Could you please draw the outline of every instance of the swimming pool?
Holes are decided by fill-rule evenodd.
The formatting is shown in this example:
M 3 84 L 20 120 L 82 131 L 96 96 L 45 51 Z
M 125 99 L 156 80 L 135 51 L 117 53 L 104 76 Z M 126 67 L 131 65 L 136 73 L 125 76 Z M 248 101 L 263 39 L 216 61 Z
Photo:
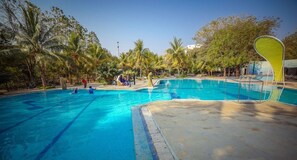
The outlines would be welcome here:
M 90 95 L 84 90 L 79 90 L 77 94 L 69 94 L 70 91 L 54 90 L 56 91 L 40 92 L 3 98 L 0 99 L 0 124 L 1 128 L 0 133 L 0 151 L 1 159 L 135 159 L 134 153 L 133 132 L 130 107 L 146 103 L 160 99 L 169 99 L 169 97 L 157 93 L 150 97 L 149 92 L 121 91 L 96 91 L 94 95 Z
M 131 107 L 159 100 L 167 100 L 185 98 L 185 99 L 218 100 L 235 100 L 238 98 L 237 93 L 237 83 L 225 83 L 222 81 L 216 81 L 204 80 L 200 81 L 192 80 L 169 80 L 171 81 L 163 80 L 155 89 L 143 89 L 135 91 L 118 90 L 118 91 L 97 90 L 93 95 L 88 94 L 86 90 L 79 90 L 77 94 L 70 94 L 71 90 L 57 90 L 20 95 L 0 98 L 0 159 L 135 159 L 133 130 L 131 116 Z M 240 99 L 258 99 L 259 95 L 259 86 L 255 85 L 249 90 L 242 86 Z M 263 99 L 269 97 L 269 90 L 264 90 Z
M 280 102 L 288 104 L 297 106 L 297 91 L 296 89 L 292 89 L 286 88 L 282 91 L 282 93 L 279 99 Z
M 261 94 L 261 86 L 259 83 L 249 84 L 251 85 L 245 84 L 241 84 L 239 95 L 238 92 L 238 83 L 234 83 L 217 80 L 200 80 L 187 79 L 183 80 L 161 80 L 157 89 L 153 90 L 156 92 L 170 93 L 172 99 L 188 99 L 211 100 L 237 100 L 238 98 L 241 100 L 266 100 L 269 96 L 272 88 L 264 88 Z

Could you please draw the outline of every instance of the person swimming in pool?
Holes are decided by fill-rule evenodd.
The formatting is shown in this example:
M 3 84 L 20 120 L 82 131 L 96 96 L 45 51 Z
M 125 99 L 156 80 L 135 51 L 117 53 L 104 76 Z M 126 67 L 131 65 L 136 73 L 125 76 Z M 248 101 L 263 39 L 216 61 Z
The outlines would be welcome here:
M 93 90 L 92 86 L 89 86 L 89 92 L 88 90 L 89 94 L 93 94 L 94 92 L 94 88 Z
M 72 92 L 72 94 L 77 94 L 78 92 L 78 88 L 74 88 Z

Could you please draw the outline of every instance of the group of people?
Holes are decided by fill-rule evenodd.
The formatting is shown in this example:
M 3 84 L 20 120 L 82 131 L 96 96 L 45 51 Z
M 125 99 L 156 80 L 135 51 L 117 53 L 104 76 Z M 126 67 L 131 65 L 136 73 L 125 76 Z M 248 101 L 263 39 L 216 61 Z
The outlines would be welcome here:
M 121 73 L 117 78 L 116 81 L 116 85 L 123 86 L 130 86 L 131 88 L 131 84 L 128 79 L 125 79 Z M 93 94 L 94 92 L 94 88 L 91 86 L 89 86 L 88 92 L 90 93 L 88 94 Z M 84 88 L 88 87 L 87 86 L 87 81 L 84 79 L 82 79 L 82 83 Z M 78 88 L 74 88 L 72 92 L 72 94 L 77 94 L 78 92 Z
M 91 87 L 93 86 L 89 86 L 88 92 L 90 93 L 88 94 L 93 94 L 94 92 L 94 88 Z M 82 83 L 83 83 L 85 89 L 87 86 L 87 81 L 84 79 L 82 79 Z M 74 88 L 72 92 L 72 94 L 77 94 L 78 92 L 78 88 Z
M 129 80 L 125 79 L 122 75 L 121 73 L 117 78 L 116 80 L 117 84 L 117 85 L 122 86 L 130 86 L 131 88 L 131 82 L 130 84 Z

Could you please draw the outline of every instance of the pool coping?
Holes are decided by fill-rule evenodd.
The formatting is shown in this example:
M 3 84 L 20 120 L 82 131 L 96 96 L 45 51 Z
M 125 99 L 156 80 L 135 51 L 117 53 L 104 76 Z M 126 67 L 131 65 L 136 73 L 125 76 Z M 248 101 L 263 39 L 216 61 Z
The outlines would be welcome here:
M 132 117 L 136 116 L 135 115 L 135 110 L 138 110 L 143 120 L 142 122 L 146 132 L 147 132 L 149 144 L 151 144 L 151 150 L 153 158 L 153 159 L 168 160 L 177 160 L 178 158 L 169 144 L 165 137 L 160 128 L 154 119 L 151 112 L 150 111 L 146 106 L 147 105 L 143 105 L 138 107 L 134 107 L 132 110 Z M 136 159 L 144 159 L 141 157 L 137 157 L 142 154 L 138 152 L 142 152 L 139 149 L 139 140 L 135 138 L 135 137 L 139 137 L 134 135 L 134 139 L 135 145 Z M 133 127 L 134 129 L 134 125 L 133 123 Z
M 131 108 L 132 119 L 134 142 L 135 159 L 138 160 L 144 159 L 149 160 L 151 160 L 158 159 L 155 151 L 151 142 L 152 142 L 147 130 L 145 129 L 144 120 L 140 112 L 140 106 L 136 106 Z

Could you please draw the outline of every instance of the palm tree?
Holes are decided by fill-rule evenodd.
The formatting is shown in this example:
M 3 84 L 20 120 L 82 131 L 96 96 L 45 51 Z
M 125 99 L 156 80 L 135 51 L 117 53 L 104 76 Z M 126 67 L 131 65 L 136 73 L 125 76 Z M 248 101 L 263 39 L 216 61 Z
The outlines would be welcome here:
M 119 62 L 118 67 L 122 69 L 123 70 L 132 70 L 134 62 L 133 52 L 132 50 L 128 50 L 130 51 L 126 53 L 122 53 L 119 58 Z
M 143 60 L 142 67 L 143 65 L 144 74 L 147 75 L 151 70 L 152 72 L 153 68 L 155 61 L 155 56 L 152 52 L 148 51 L 144 53 L 143 56 Z
M 177 69 L 178 73 L 179 76 L 180 74 L 180 69 L 182 69 L 184 67 L 185 63 L 185 50 L 182 45 L 182 40 L 175 37 L 174 38 L 173 42 L 170 42 L 171 48 L 167 49 L 166 59 L 171 63 L 173 68 Z
M 157 55 L 152 52 L 148 51 L 147 50 L 144 54 L 143 65 L 145 74 L 147 75 L 150 72 L 156 73 L 156 71 L 162 69 L 163 67 L 163 61 L 162 57 Z
M 19 27 L 16 35 L 16 39 L 22 52 L 26 54 L 27 63 L 34 64 L 36 63 L 37 67 L 40 72 L 42 83 L 44 89 L 46 85 L 46 68 L 47 62 L 53 58 L 58 58 L 54 52 L 61 47 L 58 41 L 60 37 L 52 33 L 52 31 L 56 26 L 56 25 L 46 21 L 44 16 L 40 14 L 40 10 L 35 6 L 27 1 L 26 7 L 21 5 L 21 20 L 19 20 L 17 16 L 11 13 L 13 18 L 17 21 Z
M 135 65 L 136 59 L 134 53 L 134 51 L 132 50 L 127 51 L 129 52 L 123 53 L 121 54 L 119 58 L 118 68 L 122 69 L 123 72 L 122 72 L 125 77 L 126 75 L 129 80 L 131 78 L 129 77 L 136 75 L 136 73 L 133 69 Z
M 86 52 L 86 56 L 88 56 L 84 58 L 89 61 L 85 62 L 85 66 L 84 68 L 86 73 L 93 75 L 97 78 L 98 77 L 98 73 L 97 70 L 98 66 L 99 66 L 104 63 L 108 63 L 110 61 L 111 57 L 111 56 L 107 50 L 103 48 L 97 43 L 90 43 Z M 95 80 L 94 76 L 93 79 L 94 80 Z
M 147 48 L 143 48 L 143 41 L 139 39 L 135 42 L 134 41 L 135 46 L 134 50 L 135 60 L 135 64 L 134 68 L 137 69 L 139 69 L 140 78 L 142 75 L 142 68 L 143 56 L 145 52 L 147 52 L 148 49 Z
M 81 35 L 74 31 L 72 31 L 69 36 L 68 40 L 63 53 L 64 55 L 64 60 L 66 68 L 67 68 L 68 76 L 71 84 L 72 82 L 72 76 L 75 75 L 77 82 L 79 79 L 79 72 L 83 67 L 84 62 L 89 62 L 87 61 L 87 57 L 84 53 L 82 40 L 81 42 L 81 38 L 82 39 Z

